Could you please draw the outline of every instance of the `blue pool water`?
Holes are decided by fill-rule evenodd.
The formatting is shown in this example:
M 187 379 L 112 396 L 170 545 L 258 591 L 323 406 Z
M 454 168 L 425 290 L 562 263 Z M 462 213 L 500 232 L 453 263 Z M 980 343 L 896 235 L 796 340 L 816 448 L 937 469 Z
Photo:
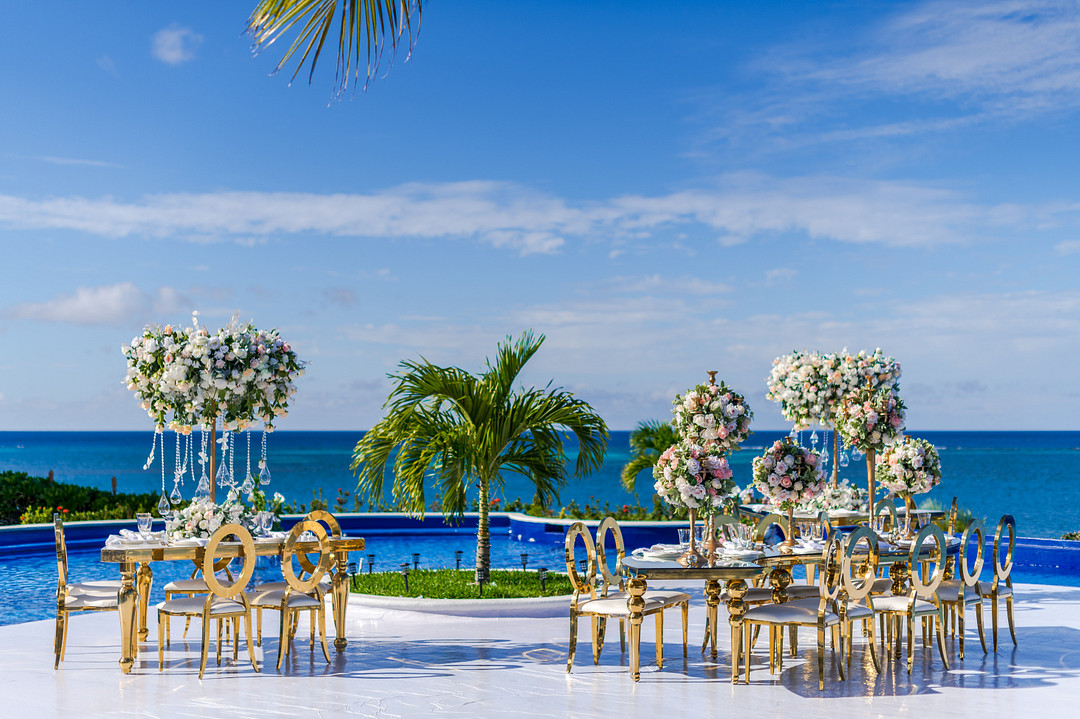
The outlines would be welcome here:
M 442 532 L 436 535 L 382 531 L 364 532 L 366 551 L 350 554 L 350 561 L 357 562 L 364 572 L 368 571 L 367 554 L 375 554 L 374 571 L 397 570 L 404 561 L 412 565 L 414 551 L 420 554 L 419 568 L 449 568 L 455 566 L 455 551 L 463 551 L 462 568 L 474 567 L 476 542 L 472 529 L 459 532 Z M 0 593 L 0 625 L 54 618 L 57 569 L 54 553 L 35 552 L 29 555 L 0 553 L 0 576 L 5 577 L 5 591 Z M 521 567 L 521 553 L 528 553 L 527 566 L 533 568 L 545 566 L 551 569 L 566 568 L 562 546 L 518 541 L 503 533 L 493 533 L 491 540 L 491 566 L 500 568 Z M 69 550 L 69 578 L 73 582 L 120 578 L 116 564 L 102 564 L 99 550 Z M 169 581 L 189 577 L 194 565 L 189 562 L 159 562 L 151 565 L 154 575 L 151 604 L 165 599 L 161 588 Z M 254 577 L 255 582 L 281 580 L 280 567 L 276 559 L 261 558 Z

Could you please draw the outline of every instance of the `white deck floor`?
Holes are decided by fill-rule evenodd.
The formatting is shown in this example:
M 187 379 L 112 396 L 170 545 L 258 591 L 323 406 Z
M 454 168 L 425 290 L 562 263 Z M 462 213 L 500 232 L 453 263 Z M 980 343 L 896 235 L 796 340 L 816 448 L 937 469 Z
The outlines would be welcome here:
M 717 664 L 700 654 L 704 609 L 702 599 L 692 603 L 689 658 L 682 659 L 677 613 L 667 615 L 664 670 L 656 669 L 651 619 L 644 626 L 642 677 L 636 686 L 629 678 L 626 657 L 619 654 L 617 629 L 609 625 L 608 642 L 598 667 L 592 664 L 586 624 L 573 673 L 566 674 L 567 619 L 475 619 L 349 607 L 348 650 L 338 655 L 331 646 L 332 664 L 309 654 L 304 619 L 295 652 L 280 673 L 273 667 L 277 638 L 266 640 L 268 665 L 255 674 L 242 651 L 235 665 L 229 652 L 220 669 L 211 658 L 203 681 L 198 681 L 198 625 L 187 641 L 175 640 L 166 655 L 166 671 L 158 673 L 156 643 L 143 644 L 133 674 L 122 676 L 117 665 L 118 621 L 114 613 L 72 618 L 66 661 L 53 671 L 53 621 L 41 621 L 0 628 L 0 717 L 315 717 L 510 716 L 533 717 L 600 716 L 657 718 L 665 716 L 902 717 L 1028 717 L 1071 716 L 1080 711 L 1080 589 L 1017 584 L 1018 649 L 1012 646 L 1004 620 L 997 653 L 983 654 L 973 633 L 968 634 L 967 660 L 957 660 L 954 639 L 948 645 L 952 669 L 943 671 L 935 649 L 924 649 L 917 640 L 914 672 L 908 677 L 903 662 L 892 662 L 877 676 L 860 641 L 848 681 L 838 682 L 830 650 L 826 690 L 817 691 L 814 639 L 804 631 L 798 659 L 788 660 L 782 673 L 770 677 L 760 641 L 749 685 L 730 685 L 729 643 L 723 635 Z M 699 598 L 700 588 L 686 590 Z

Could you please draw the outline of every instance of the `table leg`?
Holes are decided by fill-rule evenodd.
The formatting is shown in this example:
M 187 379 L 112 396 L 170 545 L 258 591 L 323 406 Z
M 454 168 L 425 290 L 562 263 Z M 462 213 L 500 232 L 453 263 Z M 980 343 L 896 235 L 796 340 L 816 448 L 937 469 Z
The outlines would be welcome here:
M 727 582 L 726 588 L 729 596 L 727 606 L 729 613 L 729 623 L 731 627 L 732 661 L 732 672 L 731 679 L 732 683 L 738 683 L 740 661 L 743 651 L 743 632 L 742 619 L 747 610 L 747 606 L 743 600 L 748 588 L 744 579 L 733 579 Z M 744 650 L 749 652 L 749 646 Z
M 706 581 L 705 590 L 707 609 L 707 617 L 709 633 L 707 641 L 711 642 L 711 656 L 714 661 L 717 657 L 718 615 L 718 606 L 720 602 L 721 590 L 721 585 L 719 581 L 715 579 L 710 579 Z
M 148 635 L 147 622 L 148 603 L 153 581 L 153 575 L 149 562 L 141 562 L 137 576 L 138 600 L 138 641 L 145 641 Z
M 122 586 L 118 593 L 118 612 L 120 621 L 121 639 L 121 657 L 120 661 L 121 671 L 126 674 L 130 672 L 134 664 L 135 650 L 135 635 L 138 595 L 134 585 L 135 566 L 133 562 L 123 562 L 121 566 L 121 576 Z
M 889 566 L 889 575 L 892 582 L 892 591 L 894 595 L 901 596 L 907 594 L 907 581 L 909 573 L 909 568 L 905 562 L 895 562 Z
M 641 627 L 645 605 L 643 596 L 647 588 L 647 583 L 643 578 L 634 577 L 628 581 L 626 587 L 629 595 L 628 604 L 630 627 L 630 666 L 633 681 L 638 681 L 640 677 L 640 649 Z
M 788 597 L 786 589 L 792 582 L 792 576 L 789 569 L 783 566 L 777 566 L 772 569 L 769 580 L 773 590 L 772 595 L 773 602 L 779 604 L 787 601 Z
M 348 643 L 345 636 L 346 618 L 346 610 L 349 592 L 348 573 L 348 551 L 340 551 L 335 554 L 337 564 L 335 573 L 333 575 L 331 584 L 332 598 L 332 608 L 336 633 L 334 645 L 338 651 L 344 651 Z

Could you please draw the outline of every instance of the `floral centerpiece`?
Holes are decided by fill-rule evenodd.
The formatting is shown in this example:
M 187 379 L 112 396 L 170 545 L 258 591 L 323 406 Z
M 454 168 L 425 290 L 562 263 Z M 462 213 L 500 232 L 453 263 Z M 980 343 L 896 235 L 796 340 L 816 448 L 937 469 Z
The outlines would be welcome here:
M 936 449 L 930 442 L 919 438 L 905 437 L 884 449 L 878 461 L 876 469 L 876 479 L 886 489 L 896 495 L 924 494 L 941 482 L 940 458 Z
M 843 438 L 846 446 L 854 446 L 866 453 L 868 490 L 867 500 L 871 513 L 875 502 L 874 479 L 876 453 L 903 438 L 905 406 L 892 387 L 883 387 L 875 391 L 870 384 L 850 394 L 837 412 L 837 430 Z
M 793 423 L 796 429 L 803 429 L 818 421 L 824 412 L 823 397 L 820 379 L 822 358 L 818 353 L 794 351 L 790 354 L 775 358 L 767 381 L 768 389 L 766 398 L 779 403 L 781 412 L 784 418 Z
M 673 424 L 685 442 L 699 446 L 712 453 L 726 453 L 737 450 L 750 433 L 749 425 L 753 415 L 743 396 L 731 390 L 722 382 L 718 384 L 699 384 L 684 395 L 675 395 Z
M 166 521 L 166 531 L 170 540 L 176 540 L 192 538 L 206 538 L 224 524 L 237 523 L 250 527 L 254 516 L 252 509 L 240 501 L 239 494 L 236 489 L 230 489 L 225 502 L 217 504 L 207 499 L 193 499 L 187 506 L 175 512 Z
M 653 469 L 655 481 L 654 487 L 658 495 L 666 502 L 674 506 L 695 510 L 705 516 L 711 515 L 722 511 L 724 499 L 730 496 L 735 488 L 731 469 L 726 458 L 720 454 L 712 452 L 700 445 L 680 441 L 662 453 Z
M 818 453 L 797 444 L 788 436 L 777 441 L 760 456 L 753 459 L 753 485 L 771 504 L 783 511 L 792 510 L 796 505 L 812 500 L 825 491 L 825 478 Z
M 801 512 L 811 514 L 822 511 L 841 510 L 857 511 L 865 507 L 864 499 L 858 488 L 850 484 L 846 478 L 834 485 L 828 485 L 822 493 L 809 500 L 799 503 L 796 508 Z

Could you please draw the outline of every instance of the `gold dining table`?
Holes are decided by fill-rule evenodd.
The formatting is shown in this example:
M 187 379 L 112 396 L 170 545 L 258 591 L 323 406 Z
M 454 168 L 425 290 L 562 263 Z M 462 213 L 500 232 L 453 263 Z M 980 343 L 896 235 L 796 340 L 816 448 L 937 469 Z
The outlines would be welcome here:
M 675 561 L 662 561 L 625 557 L 622 561 L 622 569 L 627 576 L 626 590 L 629 595 L 628 602 L 630 629 L 631 674 L 635 683 L 640 677 L 640 648 L 641 626 L 645 603 L 643 596 L 646 592 L 648 580 L 705 580 L 705 592 L 708 618 L 712 642 L 712 658 L 716 658 L 717 617 L 722 591 L 720 582 L 725 582 L 728 595 L 727 607 L 731 629 L 732 651 L 732 683 L 738 683 L 739 658 L 742 650 L 742 618 L 748 608 L 743 599 L 748 588 L 747 580 L 752 579 L 767 570 L 758 564 L 743 562 L 717 563 L 713 566 L 685 567 Z
M 120 668 L 123 673 L 130 673 L 138 650 L 138 641 L 144 641 L 148 637 L 147 620 L 149 599 L 153 578 L 150 563 L 168 561 L 192 561 L 201 566 L 205 547 L 194 545 L 178 545 L 162 546 L 147 544 L 132 544 L 127 546 L 105 547 L 101 550 L 101 562 L 119 564 L 122 585 L 118 593 L 121 640 Z M 334 646 L 340 652 L 348 645 L 344 635 L 347 602 L 349 590 L 347 577 L 348 552 L 364 550 L 365 540 L 359 537 L 335 537 L 330 540 L 335 570 L 331 576 L 332 611 L 336 632 Z M 285 539 L 259 539 L 255 545 L 257 556 L 281 556 Z M 218 548 L 218 556 L 240 556 L 241 544 L 223 542 Z M 319 543 L 314 541 L 296 543 L 296 554 L 319 552 Z

